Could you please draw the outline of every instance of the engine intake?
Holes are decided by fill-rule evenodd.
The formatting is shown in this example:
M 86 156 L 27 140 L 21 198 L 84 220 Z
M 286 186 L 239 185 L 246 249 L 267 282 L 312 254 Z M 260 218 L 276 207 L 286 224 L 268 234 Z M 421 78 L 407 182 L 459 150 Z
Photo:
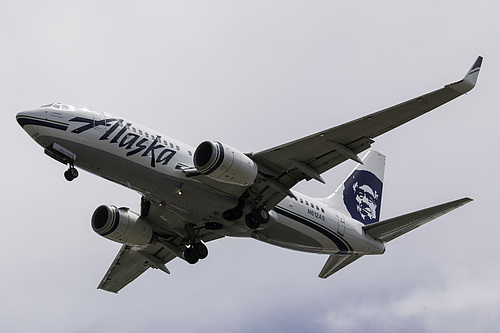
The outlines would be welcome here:
M 132 245 L 145 245 L 149 244 L 153 241 L 154 237 L 153 229 L 149 222 L 127 208 L 118 208 L 112 205 L 100 205 L 94 212 L 92 216 L 91 223 L 93 230 L 98 234 L 109 239 L 123 244 Z
M 210 177 L 226 183 L 248 186 L 253 185 L 258 173 L 258 168 L 255 162 L 247 156 L 234 148 L 216 141 L 205 141 L 200 144 L 195 151 L 194 156 L 194 163 L 197 170 L 201 173 Z

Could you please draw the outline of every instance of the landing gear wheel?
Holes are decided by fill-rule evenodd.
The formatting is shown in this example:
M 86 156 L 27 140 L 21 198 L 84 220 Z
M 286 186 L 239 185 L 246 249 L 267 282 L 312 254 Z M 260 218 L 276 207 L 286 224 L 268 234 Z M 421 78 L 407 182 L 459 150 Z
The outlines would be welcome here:
M 195 251 L 194 252 L 200 260 L 205 259 L 208 255 L 208 249 L 204 244 L 200 242 L 201 243 L 197 243 L 191 248 Z
M 66 170 L 64 173 L 64 176 L 67 181 L 72 181 L 74 179 L 69 171 L 70 170 Z
M 190 264 L 195 264 L 198 262 L 199 258 L 197 255 L 197 254 L 193 247 L 189 247 L 191 248 L 187 248 L 184 252 L 184 259 Z M 208 254 L 208 251 L 207 252 Z
M 78 172 L 74 167 L 70 167 L 69 169 L 65 171 L 64 176 L 66 180 L 71 181 L 78 177 L 79 173 Z
M 261 224 L 265 224 L 265 223 L 269 222 L 270 216 L 266 209 L 262 207 L 256 209 L 255 210 L 252 214 L 252 216 L 253 220 L 254 220 Z
M 258 228 L 259 228 L 260 224 L 259 222 L 254 220 L 253 216 L 252 215 L 254 214 L 248 214 L 245 216 L 245 220 L 246 224 L 250 229 L 254 230 Z

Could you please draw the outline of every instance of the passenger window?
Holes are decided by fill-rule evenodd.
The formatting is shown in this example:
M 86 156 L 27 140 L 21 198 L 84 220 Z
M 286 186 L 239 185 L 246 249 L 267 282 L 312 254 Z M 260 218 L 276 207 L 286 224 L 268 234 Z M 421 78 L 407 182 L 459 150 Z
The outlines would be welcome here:
M 174 146 L 171 142 L 170 144 L 170 147 L 173 148 L 174 148 Z
M 300 203 L 303 203 L 303 199 L 301 197 L 300 199 Z
M 149 136 L 147 132 L 145 132 L 146 139 L 147 138 L 149 138 Z
M 136 132 L 136 131 L 135 127 L 132 127 L 132 130 L 135 134 Z
M 190 151 L 188 151 L 188 155 L 191 156 L 192 156 L 192 152 Z
M 321 208 L 321 212 L 324 213 L 325 212 L 323 208 Z
M 308 201 L 305 201 L 306 205 L 309 206 L 309 205 Z
M 180 149 L 179 146 L 176 146 L 176 148 L 179 152 Z
M 316 209 L 319 210 L 319 206 L 316 205 Z
M 141 136 L 143 134 L 141 130 L 138 131 Z

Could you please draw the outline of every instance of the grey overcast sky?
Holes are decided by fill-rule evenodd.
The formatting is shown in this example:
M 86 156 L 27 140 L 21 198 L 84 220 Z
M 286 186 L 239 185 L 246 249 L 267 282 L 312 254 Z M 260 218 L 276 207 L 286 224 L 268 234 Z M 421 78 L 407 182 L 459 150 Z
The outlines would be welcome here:
M 0 91 L 2 110 L 2 211 L 0 299 L 0 332 L 335 332 L 465 332 L 496 331 L 500 323 L 499 245 L 500 224 L 497 213 L 500 163 L 498 151 L 498 84 L 493 83 L 500 77 L 499 2 L 482 0 L 358 1 L 46 1 L 0 0 Z M 63 179 L 64 166 L 48 158 L 15 122 L 15 113 L 55 101 L 92 106 L 139 122 L 194 146 L 206 139 L 216 139 L 246 152 L 257 151 L 328 128 L 426 93 L 463 77 L 479 54 L 485 58 L 477 87 L 471 93 L 377 139 L 373 148 L 387 155 L 382 218 L 388 218 L 467 195 L 476 201 L 388 244 L 387 252 L 383 256 L 365 257 L 324 281 L 316 277 L 328 257 L 290 251 L 246 239 L 222 239 L 209 244 L 210 258 L 194 266 L 177 259 L 170 263 L 171 276 L 151 269 L 117 295 L 95 289 L 121 246 L 95 234 L 90 227 L 90 215 L 99 204 L 113 204 L 139 210 L 139 194 L 86 173 L 70 184 Z M 323 175 L 328 185 L 315 182 L 301 183 L 295 188 L 311 196 L 329 196 L 355 164 L 347 162 Z

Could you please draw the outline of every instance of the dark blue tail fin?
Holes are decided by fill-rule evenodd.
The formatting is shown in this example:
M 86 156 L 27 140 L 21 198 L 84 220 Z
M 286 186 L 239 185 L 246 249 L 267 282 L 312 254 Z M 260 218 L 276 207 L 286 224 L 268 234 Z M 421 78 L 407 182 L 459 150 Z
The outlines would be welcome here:
M 372 150 L 363 159 L 363 164 L 359 164 L 348 177 L 331 196 L 326 199 L 327 205 L 342 213 L 355 219 L 365 224 L 371 224 L 379 221 L 380 215 L 385 164 L 385 156 L 377 152 Z

